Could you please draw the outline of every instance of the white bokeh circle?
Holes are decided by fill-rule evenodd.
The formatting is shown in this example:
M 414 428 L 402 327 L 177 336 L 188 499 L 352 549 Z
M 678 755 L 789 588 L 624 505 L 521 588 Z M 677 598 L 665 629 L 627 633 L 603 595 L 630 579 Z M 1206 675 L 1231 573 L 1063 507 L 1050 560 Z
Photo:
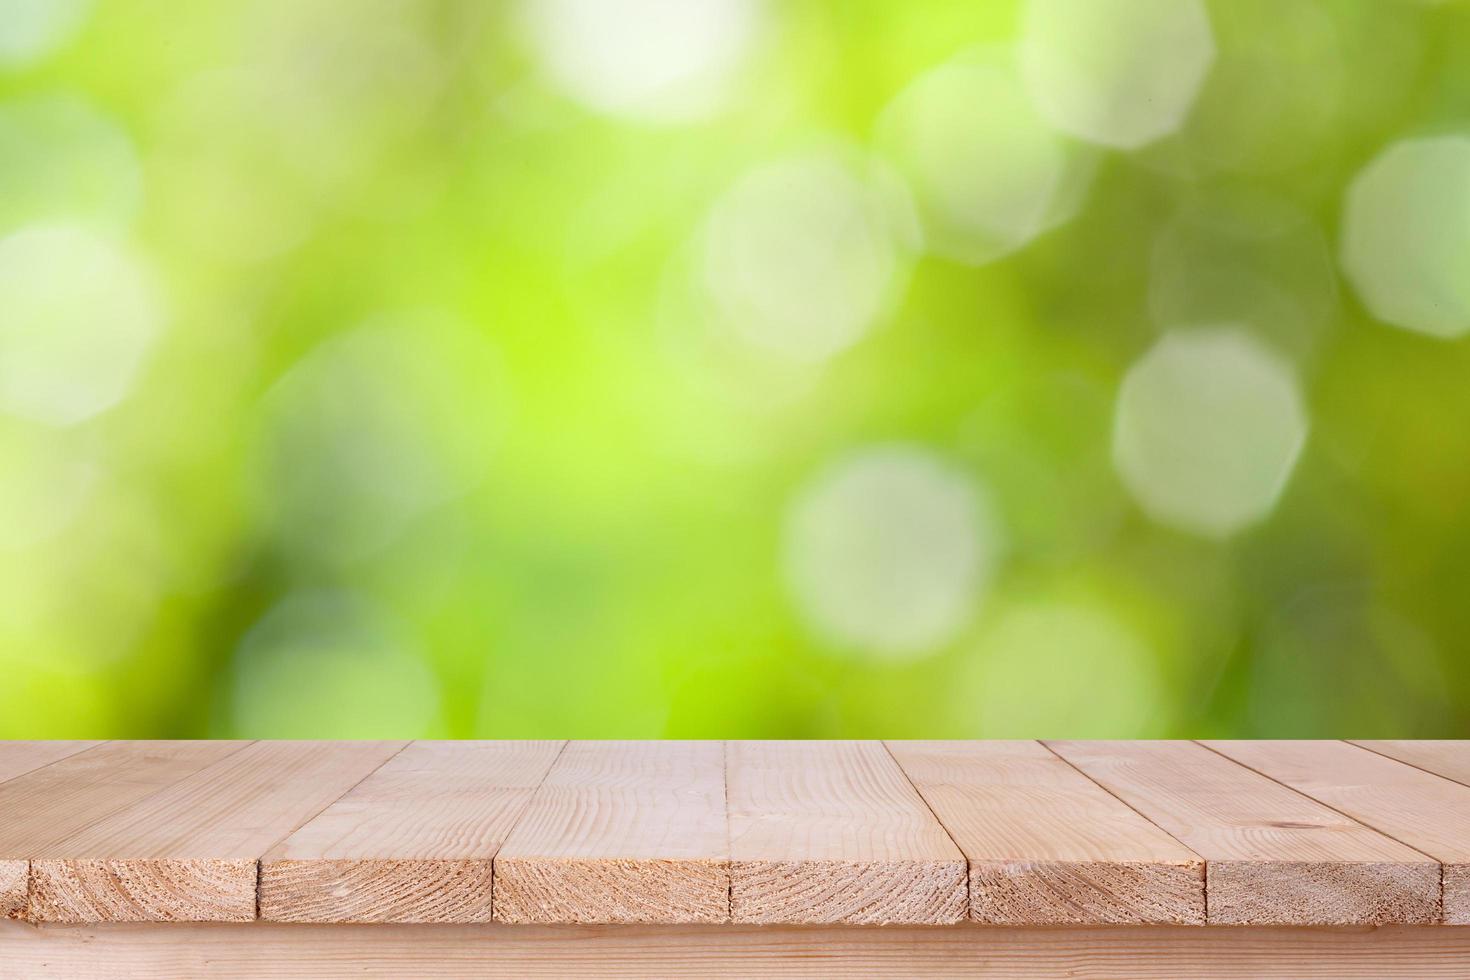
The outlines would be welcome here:
M 1119 392 L 1113 426 L 1113 462 L 1133 498 L 1157 522 L 1211 538 L 1224 538 L 1269 515 L 1286 485 L 1307 436 L 1307 416 L 1292 368 L 1242 328 L 1209 328 L 1167 333 L 1130 369 Z
M 23 67 L 45 58 L 73 37 L 83 24 L 91 8 L 92 0 L 0 0 L 0 67 Z
M 764 165 L 744 175 L 713 204 L 704 232 L 703 281 L 716 314 L 733 335 L 760 351 L 793 362 L 817 363 L 846 350 L 863 338 L 887 311 L 906 274 L 907 200 L 894 197 L 900 191 L 851 153 L 812 151 Z
M 1341 259 L 1346 272 L 1366 306 L 1378 318 L 1393 325 L 1437 337 L 1454 338 L 1470 332 L 1470 136 L 1447 136 L 1400 141 L 1382 152 L 1361 171 L 1349 187 L 1343 221 Z
M 1307 437 L 1308 420 L 1295 376 L 1287 363 L 1240 327 L 1217 327 L 1169 332 L 1129 370 L 1119 392 L 1113 432 L 1113 460 L 1119 476 L 1138 504 L 1156 521 L 1181 530 L 1210 537 L 1224 537 L 1264 518 L 1274 507 L 1286 485 Z
M 801 617 L 824 642 L 886 660 L 908 660 L 936 652 L 966 625 L 982 598 L 996 560 L 998 538 L 985 495 L 971 478 L 940 457 L 918 446 L 892 445 L 866 449 L 834 462 L 799 492 L 788 511 L 783 542 L 784 578 Z
M 878 123 L 879 144 L 909 185 L 923 223 L 925 247 L 934 252 L 971 265 L 987 262 L 1023 246 L 1039 234 L 1070 217 L 1082 201 L 1091 177 L 1093 160 L 1041 116 L 1025 90 L 1008 53 L 981 49 L 929 70 L 904 89 L 885 109 Z
M 612 116 L 652 123 L 677 123 L 709 116 L 722 106 L 759 31 L 765 10 L 759 0 L 527 0 L 522 13 L 533 50 L 543 71 L 558 88 L 592 110 Z
M 126 397 L 164 324 L 163 308 L 152 272 L 139 257 L 119 242 L 80 225 L 46 224 L 28 226 L 0 240 L 0 411 L 61 427 L 81 422 L 111 408 Z
M 1061 130 L 1098 144 L 1121 149 L 1135 149 L 1178 130 L 1186 120 L 1215 57 L 1216 48 L 1209 18 L 1202 0 L 1026 0 L 1019 48 L 1024 79 L 1042 114 Z

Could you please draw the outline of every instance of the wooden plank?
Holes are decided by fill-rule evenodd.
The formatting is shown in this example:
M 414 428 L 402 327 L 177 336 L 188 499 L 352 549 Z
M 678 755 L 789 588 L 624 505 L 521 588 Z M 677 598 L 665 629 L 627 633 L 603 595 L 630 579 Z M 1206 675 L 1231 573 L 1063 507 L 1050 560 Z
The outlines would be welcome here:
M 0 741 L 0 782 L 25 774 L 100 743 L 76 741 Z M 0 856 L 0 919 L 22 914 L 25 906 L 29 865 L 27 860 Z
M 31 855 L 30 917 L 42 921 L 87 922 L 126 921 L 250 921 L 256 917 L 257 859 L 272 846 L 351 788 L 403 747 L 403 742 L 257 742 Z
M 1429 740 L 1421 741 L 1399 740 L 1354 740 L 1356 745 L 1466 785 L 1470 785 L 1470 740 Z
M 0 783 L 0 885 L 0 914 L 13 917 L 28 914 L 29 860 L 66 837 L 243 748 L 248 742 L 141 741 L 102 743 Z
M 971 924 L 943 927 L 624 926 L 386 925 L 176 924 L 172 925 L 32 926 L 0 923 L 0 961 L 14 980 L 175 980 L 207 977 L 211 980 L 501 980 L 561 978 L 802 978 L 836 980 L 949 977 L 994 980 L 1459 980 L 1470 975 L 1470 927 L 1390 926 L 1376 928 L 1002 927 Z
M 1206 859 L 1207 918 L 1210 923 L 1316 925 L 1438 922 L 1440 917 L 1439 863 L 1298 793 L 1192 742 L 1047 742 L 1064 758 Z
M 494 917 L 499 921 L 526 923 L 646 923 L 721 922 L 728 918 L 728 847 L 722 746 L 716 742 L 572 742 L 562 752 L 494 860 Z
M 492 916 L 492 860 L 565 743 L 558 741 L 524 742 L 415 742 L 274 848 L 261 862 L 260 913 L 262 919 L 289 922 L 489 922 Z
M 95 741 L 0 741 L 0 783 L 28 773 L 102 743 Z M 26 898 L 29 864 L 27 860 L 7 857 L 0 853 L 0 919 L 23 914 Z
M 1208 741 L 1205 745 L 1438 860 L 1443 866 L 1443 912 L 1446 923 L 1470 925 L 1470 787 L 1341 741 Z
M 22 775 L 100 744 L 100 741 L 0 741 L 0 782 Z
M 730 742 L 727 747 L 727 775 L 730 804 L 731 860 L 731 916 L 735 922 L 760 923 L 934 924 L 961 921 L 968 912 L 965 859 L 881 742 L 812 741 L 808 742 Z
M 1203 924 L 1205 915 L 1203 860 L 1035 741 L 958 742 L 889 742 L 890 751 L 969 861 L 970 916 L 977 921 L 1013 925 L 1124 923 Z

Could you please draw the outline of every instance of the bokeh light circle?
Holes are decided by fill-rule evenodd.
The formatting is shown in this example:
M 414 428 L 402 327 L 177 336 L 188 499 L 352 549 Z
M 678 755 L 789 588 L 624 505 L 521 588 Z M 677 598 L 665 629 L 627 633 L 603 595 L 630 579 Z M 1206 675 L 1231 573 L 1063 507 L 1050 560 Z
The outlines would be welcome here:
M 152 274 L 140 258 L 114 240 L 77 224 L 30 225 L 0 240 L 0 411 L 57 426 L 73 425 L 113 407 L 128 394 L 163 325 L 163 308 Z
M 971 265 L 986 262 L 1019 248 L 1045 230 L 1069 218 L 1081 202 L 1092 173 L 1091 160 L 1040 116 L 1022 85 L 1010 56 L 995 50 L 981 50 L 948 62 L 921 75 L 886 107 L 878 125 L 880 145 L 909 184 L 923 222 L 925 246 L 931 251 Z
M 1240 327 L 1219 327 L 1169 332 L 1128 371 L 1119 394 L 1114 425 L 1113 456 L 1118 473 L 1138 504 L 1156 521 L 1185 531 L 1211 537 L 1225 537 L 1267 516 L 1280 497 L 1305 442 L 1309 422 L 1294 375 L 1286 363 Z
M 0 0 L 0 67 L 23 67 L 45 58 L 70 39 L 82 26 L 92 5 L 92 0 Z
M 682 122 L 707 116 L 722 106 L 759 30 L 764 8 L 757 0 L 530 0 L 522 10 L 532 44 L 544 72 L 563 91 L 592 110 L 616 117 L 654 123 Z
M 1343 223 L 1342 261 L 1347 274 L 1366 306 L 1377 318 L 1396 326 L 1438 337 L 1460 337 L 1470 330 L 1470 136 L 1448 136 L 1401 141 L 1382 152 L 1355 178 L 1348 191 Z
M 1215 57 L 1215 45 L 1208 15 L 1202 0 L 1026 0 L 1020 48 L 1023 76 L 1041 111 L 1057 127 L 1080 138 L 1119 149 L 1135 149 L 1178 130 L 1186 119 Z
M 906 660 L 936 652 L 966 625 L 982 597 L 995 563 L 998 540 L 986 497 L 971 478 L 931 452 L 915 446 L 895 445 L 864 449 L 832 464 L 799 492 L 788 513 L 784 543 L 784 574 L 798 611 L 812 630 L 828 644 L 892 660 Z
M 885 314 L 907 267 L 902 237 L 905 201 L 895 201 L 892 183 L 870 175 L 858 161 L 840 152 L 814 151 L 761 166 L 741 178 L 714 203 L 705 232 L 703 272 L 705 285 L 719 317 L 737 337 L 761 351 L 796 362 L 821 362 L 855 345 Z

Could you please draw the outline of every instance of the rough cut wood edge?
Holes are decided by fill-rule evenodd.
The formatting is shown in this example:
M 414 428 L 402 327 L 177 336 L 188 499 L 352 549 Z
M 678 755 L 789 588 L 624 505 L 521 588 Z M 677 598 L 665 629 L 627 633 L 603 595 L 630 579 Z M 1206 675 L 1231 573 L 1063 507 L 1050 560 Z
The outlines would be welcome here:
M 1001 925 L 1048 924 L 1152 924 L 1203 925 L 1205 921 L 1204 892 L 1205 867 L 1203 861 L 1174 864 L 1154 862 L 973 861 L 970 872 L 971 918 L 978 922 Z
M 373 859 L 277 861 L 260 864 L 260 918 L 271 921 L 307 923 L 357 922 L 370 923 L 482 923 L 491 921 L 493 865 L 489 859 Z M 346 905 L 340 900 L 347 895 L 353 900 Z
M 1266 925 L 1287 924 L 1332 925 L 1429 924 L 1442 922 L 1440 866 L 1428 863 L 1361 862 L 1209 861 L 1207 867 L 1208 916 L 1211 925 Z
M 674 909 L 682 922 L 720 923 L 729 920 L 729 863 L 725 861 L 686 859 L 548 858 L 496 858 L 494 862 L 495 917 L 500 922 L 525 924 L 542 923 L 625 924 L 666 922 Z
M 1443 896 L 1443 921 L 1449 925 L 1470 925 L 1470 865 L 1462 864 L 1444 864 L 1442 880 Z
M 257 861 L 250 859 L 39 859 L 31 861 L 28 917 L 34 921 L 74 923 L 106 921 L 119 922 L 199 922 L 203 921 L 250 922 L 256 918 Z
M 733 922 L 757 924 L 844 924 L 851 925 L 930 924 L 959 923 L 966 918 L 969 902 L 966 881 L 966 862 L 805 860 L 801 861 L 733 861 L 730 870 L 730 915 Z
M 26 909 L 29 874 L 29 862 L 25 860 L 0 860 L 0 919 L 20 917 Z
M 1461 980 L 1470 974 L 1470 928 L 1395 926 L 1378 928 L 998 927 L 971 924 L 943 927 L 578 926 L 340 925 L 168 925 L 34 926 L 0 922 L 0 958 L 7 980 L 293 980 L 308 976 L 318 980 L 495 980 L 499 978 L 669 978 L 723 976 L 743 978 L 826 978 L 966 977 L 975 980 L 1278 980 Z

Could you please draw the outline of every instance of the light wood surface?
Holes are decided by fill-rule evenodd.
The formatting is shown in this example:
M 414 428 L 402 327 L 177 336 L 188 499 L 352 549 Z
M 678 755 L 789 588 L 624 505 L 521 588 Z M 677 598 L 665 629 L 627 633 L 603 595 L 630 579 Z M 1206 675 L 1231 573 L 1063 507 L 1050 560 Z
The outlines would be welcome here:
M 1470 787 L 1340 741 L 1213 741 L 1204 743 L 1224 755 L 1324 803 L 1361 822 L 1438 860 L 1443 866 L 1443 921 L 1470 926 Z
M 1353 743 L 1367 749 L 1470 786 L 1470 740 L 1436 740 L 1427 741 L 1361 740 Z
M 728 918 L 728 838 L 722 745 L 717 742 L 571 742 L 560 754 L 495 859 L 494 918 L 504 922 L 647 923 L 722 922 Z
M 201 924 L 70 926 L 0 923 L 0 955 L 8 980 L 300 980 L 494 980 L 498 978 L 706 978 L 837 980 L 955 977 L 990 980 L 1463 980 L 1470 960 L 1470 927 L 1293 928 L 1103 927 L 1012 928 L 969 924 L 940 927 L 653 926 L 357 925 Z
M 1212 924 L 1419 924 L 1470 920 L 1470 787 L 1367 747 L 1344 743 L 731 742 L 343 743 L 110 742 L 64 754 L 60 746 L 0 745 L 12 769 L 40 764 L 0 782 L 0 907 L 6 915 L 45 922 L 221 920 L 574 924 L 952 925 L 968 917 L 995 925 Z M 1458 744 L 1393 743 L 1393 751 L 1441 767 L 1457 758 Z
M 116 812 L 245 747 L 248 742 L 164 741 L 160 742 L 110 742 L 74 753 L 0 783 L 0 906 L 9 917 L 29 914 L 28 886 L 32 859 L 44 857 L 61 841 L 105 819 Z
M 730 801 L 731 877 L 730 905 L 732 921 L 754 923 L 953 923 L 967 914 L 966 860 L 881 742 L 732 742 L 727 745 L 727 778 Z
M 1048 742 L 1057 753 L 1207 860 L 1208 922 L 1222 924 L 1287 924 L 1430 923 L 1440 921 L 1440 865 L 1425 855 L 1198 744 L 1186 742 Z
M 397 753 L 406 743 L 374 742 L 257 742 L 231 753 L 219 761 L 32 854 L 29 916 L 39 921 L 92 922 L 123 921 L 250 921 L 256 917 L 257 862 L 261 855 Z
M 978 921 L 1005 924 L 1131 923 L 1202 924 L 1205 916 L 1204 862 L 1195 854 L 1035 741 L 889 742 L 888 748 L 969 861 L 971 917 Z
M 85 750 L 102 743 L 95 741 L 0 741 L 0 782 L 6 781 Z
M 564 742 L 418 742 L 404 750 L 278 845 L 261 861 L 260 914 L 263 919 L 287 922 L 485 922 L 491 921 L 493 859 L 565 743 Z

